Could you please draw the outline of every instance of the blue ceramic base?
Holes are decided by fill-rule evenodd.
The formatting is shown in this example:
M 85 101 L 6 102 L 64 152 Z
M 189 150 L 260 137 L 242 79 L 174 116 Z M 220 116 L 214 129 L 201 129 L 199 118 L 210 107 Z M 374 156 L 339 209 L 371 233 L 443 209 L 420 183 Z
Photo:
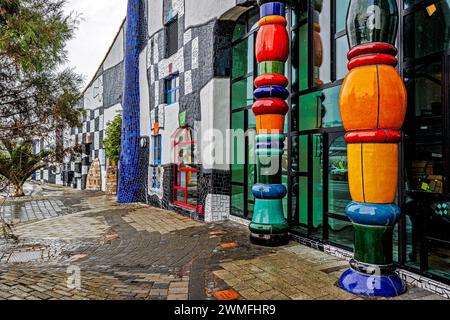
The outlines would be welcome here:
M 394 297 L 402 295 L 406 292 L 406 286 L 404 283 L 396 273 L 388 276 L 371 276 L 357 272 L 352 269 L 349 269 L 343 274 L 339 280 L 339 286 L 347 292 L 357 295 L 362 295 L 374 297 Z

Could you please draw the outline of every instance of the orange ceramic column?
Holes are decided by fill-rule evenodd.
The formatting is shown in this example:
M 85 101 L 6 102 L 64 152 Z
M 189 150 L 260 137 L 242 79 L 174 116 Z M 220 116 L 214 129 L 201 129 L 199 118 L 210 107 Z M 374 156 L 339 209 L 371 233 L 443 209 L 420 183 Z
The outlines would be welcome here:
M 400 208 L 395 204 L 398 181 L 398 144 L 401 138 L 400 132 L 405 118 L 407 102 L 405 86 L 398 72 L 395 68 L 397 64 L 395 43 L 398 20 L 398 8 L 395 0 L 352 0 L 348 11 L 347 30 L 351 50 L 348 54 L 350 71 L 344 81 L 340 97 L 340 110 L 345 129 L 347 133 L 345 138 L 348 145 L 348 170 L 350 190 L 353 202 L 347 206 L 346 213 L 353 223 L 355 232 L 355 253 L 349 270 L 344 273 L 339 282 L 342 288 L 355 294 L 392 297 L 404 293 L 405 285 L 395 272 L 392 254 L 393 243 L 392 239 L 394 227 L 400 217 Z

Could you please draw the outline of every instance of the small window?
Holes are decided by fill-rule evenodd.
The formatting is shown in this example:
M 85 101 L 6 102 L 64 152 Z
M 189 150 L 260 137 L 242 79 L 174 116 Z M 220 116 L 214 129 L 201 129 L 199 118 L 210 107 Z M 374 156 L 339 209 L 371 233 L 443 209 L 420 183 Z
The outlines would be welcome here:
M 176 76 L 172 76 L 169 78 L 165 80 L 165 102 L 168 106 L 169 105 L 176 103 L 179 101 L 179 77 L 177 74 Z
M 161 135 L 157 135 L 152 137 L 153 141 L 152 145 L 153 147 L 153 164 L 157 165 L 161 164 Z
M 166 25 L 165 29 L 166 35 L 166 58 L 170 57 L 178 51 L 178 20 L 175 20 Z
M 152 141 L 153 161 L 153 166 L 152 182 L 151 184 L 153 189 L 157 189 L 161 188 L 161 149 L 162 143 L 161 135 L 157 135 L 152 137 Z

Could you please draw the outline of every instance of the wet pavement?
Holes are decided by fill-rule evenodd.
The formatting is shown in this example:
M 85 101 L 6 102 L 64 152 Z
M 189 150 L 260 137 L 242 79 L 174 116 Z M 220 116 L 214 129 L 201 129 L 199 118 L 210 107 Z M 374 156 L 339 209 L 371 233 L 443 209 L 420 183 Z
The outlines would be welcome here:
M 194 300 L 239 299 L 265 300 L 276 299 L 322 300 L 329 299 L 347 300 L 368 298 L 351 295 L 339 289 L 336 284 L 338 277 L 349 264 L 342 260 L 294 243 L 282 248 L 266 248 L 252 245 L 248 240 L 248 229 L 244 226 L 229 222 L 221 224 L 205 224 L 174 213 L 142 205 L 121 206 L 116 204 L 113 199 L 102 194 L 77 191 L 56 187 L 46 193 L 45 199 L 24 201 L 19 205 L 21 218 L 25 210 L 27 218 L 16 219 L 15 233 L 19 236 L 19 242 L 0 242 L 0 299 L 56 300 L 67 299 L 162 300 L 190 299 Z M 443 299 L 426 291 L 416 288 L 410 288 L 409 293 L 398 299 Z

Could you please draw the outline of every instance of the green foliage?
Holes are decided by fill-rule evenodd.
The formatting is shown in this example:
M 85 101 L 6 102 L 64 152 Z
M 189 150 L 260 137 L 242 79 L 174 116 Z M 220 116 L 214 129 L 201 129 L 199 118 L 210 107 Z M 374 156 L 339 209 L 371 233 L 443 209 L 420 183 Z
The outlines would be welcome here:
M 15 188 L 15 196 L 17 197 L 24 196 L 23 190 L 23 186 L 28 178 L 30 178 L 34 172 L 46 166 L 46 160 L 50 155 L 50 151 L 43 151 L 35 155 L 34 156 L 32 142 L 15 143 L 10 141 L 1 141 L 5 149 L 6 150 L 0 151 L 0 175 L 7 179 Z
M 2 17 L 4 21 L 2 26 L 0 40 L 0 53 L 7 54 L 9 58 L 13 60 L 16 65 L 20 65 L 24 71 L 30 72 L 35 71 L 40 71 L 48 69 L 59 63 L 64 62 L 66 58 L 66 52 L 64 49 L 66 42 L 71 39 L 78 20 L 70 15 L 67 16 L 64 12 L 64 7 L 67 0 L 0 0 L 0 5 L 5 8 Z
M 0 140 L 9 137 L 18 137 L 28 140 L 39 137 L 45 137 L 57 130 L 61 132 L 64 128 L 79 126 L 80 114 L 77 108 L 83 78 L 71 69 L 64 69 L 64 64 L 67 60 L 66 43 L 73 37 L 74 31 L 79 21 L 78 18 L 64 13 L 64 6 L 67 0 L 0 0 Z
M 119 161 L 120 155 L 121 142 L 122 128 L 122 117 L 119 113 L 112 121 L 108 122 L 107 127 L 105 131 L 104 147 L 106 152 L 107 158 L 114 161 Z

